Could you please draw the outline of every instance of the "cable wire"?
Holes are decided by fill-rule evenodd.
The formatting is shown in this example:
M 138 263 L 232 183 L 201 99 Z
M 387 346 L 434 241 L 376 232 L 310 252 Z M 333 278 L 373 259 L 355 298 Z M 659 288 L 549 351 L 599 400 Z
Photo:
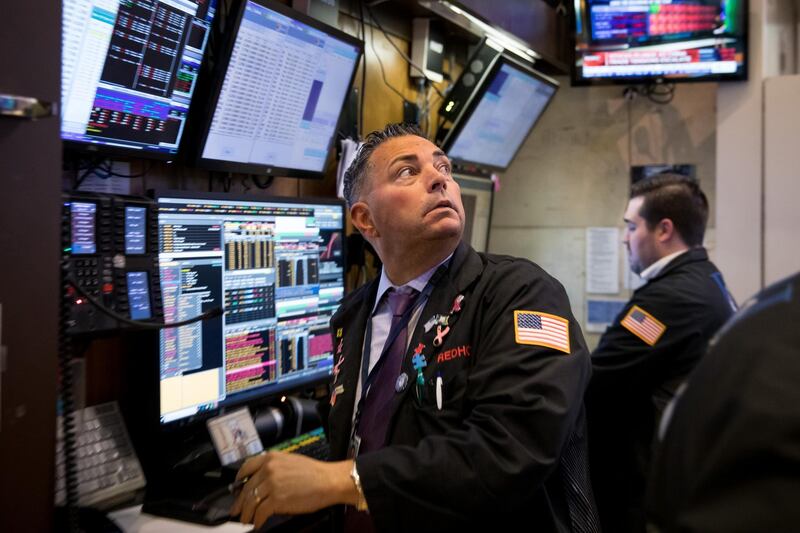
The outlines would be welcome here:
M 365 49 L 362 58 L 362 70 L 361 85 L 359 117 L 358 135 L 360 139 L 363 139 L 365 135 L 364 128 L 364 113 L 365 101 L 366 85 L 367 55 Z M 360 10 L 360 26 L 362 42 L 366 43 L 366 29 L 364 15 L 364 0 L 360 0 L 359 4 Z
M 385 71 L 384 66 L 380 57 L 375 47 L 375 43 L 374 34 L 372 26 L 370 26 L 370 44 L 373 51 L 378 61 L 382 77 L 384 84 L 404 101 L 410 104 L 412 103 L 397 89 L 388 82 Z
M 59 364 L 60 382 L 59 393 L 61 401 L 61 425 L 63 441 L 65 494 L 65 509 L 66 513 L 67 529 L 70 533 L 76 533 L 80 532 L 78 511 L 79 503 L 79 485 L 77 455 L 77 439 L 76 416 L 74 396 L 73 352 L 72 340 L 67 331 L 68 327 L 67 320 L 69 309 L 66 296 L 68 285 L 66 278 L 67 262 L 62 260 L 61 269 L 61 283 L 62 293 L 59 322 Z
M 433 85 L 434 81 L 427 76 L 422 68 L 414 62 L 413 62 L 411 58 L 396 45 L 379 21 L 374 15 L 369 4 L 367 4 L 366 7 L 371 19 L 378 27 L 388 42 L 408 64 L 415 68 L 420 73 L 421 77 L 430 82 L 435 91 L 436 91 L 442 99 L 444 96 L 438 88 Z
M 79 285 L 73 278 L 67 277 L 65 281 L 71 286 L 83 297 L 104 314 L 120 322 L 138 329 L 151 330 L 157 330 L 181 327 L 189 324 L 222 316 L 226 311 L 222 308 L 214 308 L 192 318 L 177 322 L 169 323 L 163 323 L 131 320 L 126 317 L 107 307 L 85 291 Z
M 668 104 L 673 100 L 675 91 L 675 84 L 657 81 L 655 82 L 649 83 L 641 90 L 648 99 L 657 104 L 663 105 Z

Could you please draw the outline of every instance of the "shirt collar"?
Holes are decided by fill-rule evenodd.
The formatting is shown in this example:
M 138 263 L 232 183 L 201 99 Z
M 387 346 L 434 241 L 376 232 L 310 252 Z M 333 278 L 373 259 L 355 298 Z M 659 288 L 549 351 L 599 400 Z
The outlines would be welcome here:
M 447 262 L 452 258 L 453 254 L 451 254 L 441 262 L 419 276 L 403 285 L 401 287 L 410 287 L 421 293 L 430 279 L 439 267 Z M 374 314 L 385 293 L 391 288 L 399 289 L 401 286 L 394 285 L 389 279 L 384 268 L 382 268 L 381 275 L 375 300 L 371 314 Z
M 660 274 L 663 269 L 675 258 L 689 251 L 688 248 L 663 257 L 645 269 L 640 274 L 641 278 L 647 281 L 651 280 Z

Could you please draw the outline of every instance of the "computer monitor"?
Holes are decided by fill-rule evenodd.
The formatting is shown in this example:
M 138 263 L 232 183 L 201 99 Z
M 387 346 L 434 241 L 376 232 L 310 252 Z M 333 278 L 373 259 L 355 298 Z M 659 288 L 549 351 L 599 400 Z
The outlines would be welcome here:
M 573 66 L 573 83 L 579 85 L 603 83 L 648 83 L 659 79 L 671 82 L 682 81 L 726 81 L 747 79 L 747 67 L 748 0 L 583 0 L 575 3 L 575 58 Z
M 507 169 L 516 154 L 553 97 L 559 84 L 554 80 L 505 56 L 501 56 L 475 92 L 470 101 L 448 131 L 439 138 L 444 149 L 457 166 L 462 164 L 473 165 L 486 169 L 502 171 Z
M 477 252 L 488 252 L 494 184 L 490 178 L 483 176 L 476 176 L 460 173 L 453 175 L 453 179 L 459 184 L 465 215 L 464 233 L 462 239 L 473 247 Z
M 273 198 L 260 199 L 185 192 L 157 193 L 158 209 L 160 274 L 165 322 L 169 323 L 196 316 L 209 309 L 225 307 L 225 316 L 160 332 L 160 419 L 162 426 L 202 419 L 231 406 L 256 400 L 265 402 L 276 395 L 329 380 L 333 362 L 333 342 L 328 322 L 344 294 L 345 263 L 343 241 L 345 216 L 343 203 L 335 199 Z
M 69 148 L 99 153 L 170 159 L 177 153 L 215 11 L 216 0 L 144 1 L 129 2 L 120 0 L 97 2 L 87 0 L 65 0 L 63 6 L 61 116 L 61 137 Z
M 198 165 L 211 170 L 282 176 L 321 177 L 334 141 L 338 122 L 363 49 L 361 41 L 272 0 L 244 0 L 231 30 L 234 36 L 214 76 L 217 81 L 201 139 Z

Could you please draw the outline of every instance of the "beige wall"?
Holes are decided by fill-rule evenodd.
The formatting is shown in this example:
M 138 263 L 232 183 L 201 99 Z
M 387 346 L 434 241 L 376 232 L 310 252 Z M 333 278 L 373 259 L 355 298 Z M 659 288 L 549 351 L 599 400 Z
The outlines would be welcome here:
M 495 198 L 489 251 L 526 257 L 539 264 L 560 280 L 566 288 L 577 319 L 583 327 L 586 308 L 585 229 L 592 226 L 622 226 L 622 215 L 627 202 L 630 165 L 687 163 L 696 165 L 698 176 L 712 206 L 711 225 L 715 202 L 716 84 L 678 84 L 672 103 L 661 106 L 639 96 L 630 101 L 624 99 L 622 86 L 590 87 L 570 87 L 568 79 L 562 78 L 561 88 L 506 173 L 500 177 L 501 187 Z M 626 259 L 620 243 L 620 292 L 616 295 L 592 295 L 600 298 L 615 297 L 626 299 L 630 292 L 624 289 L 623 275 Z M 599 334 L 586 334 L 592 347 L 597 341 Z M 707 233 L 707 244 L 713 249 L 713 229 Z

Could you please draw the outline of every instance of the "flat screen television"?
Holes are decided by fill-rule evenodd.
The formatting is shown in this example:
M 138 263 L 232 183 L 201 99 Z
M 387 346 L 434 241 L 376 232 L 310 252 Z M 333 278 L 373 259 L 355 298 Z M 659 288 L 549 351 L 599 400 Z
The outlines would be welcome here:
M 62 14 L 61 137 L 68 149 L 114 155 L 131 155 L 161 159 L 172 159 L 178 151 L 215 11 L 215 0 L 188 0 L 174 1 L 140 0 L 133 1 L 111 0 L 100 2 L 85 0 L 64 0 Z
M 452 127 L 437 134 L 437 139 L 444 150 L 457 167 L 474 165 L 483 169 L 502 171 L 506 170 L 534 126 L 540 118 L 555 94 L 559 86 L 556 81 L 506 56 L 501 56 L 494 64 L 488 75 L 483 77 L 461 113 L 453 122 Z
M 748 8 L 747 0 L 578 0 L 575 5 L 575 60 L 573 66 L 573 83 L 578 85 L 597 83 L 644 83 L 660 80 L 669 82 L 745 80 L 747 76 L 747 46 Z
M 344 294 L 345 259 L 343 241 L 345 225 L 344 203 L 334 199 L 259 198 L 184 192 L 159 192 L 158 196 L 159 264 L 165 322 L 175 322 L 224 306 L 224 316 L 160 332 L 160 426 L 175 428 L 247 402 L 267 402 L 288 392 L 328 381 L 333 365 L 333 340 L 328 323 Z
M 363 48 L 362 42 L 338 30 L 271 0 L 244 0 L 231 30 L 233 36 L 215 72 L 210 106 L 202 132 L 197 165 L 210 170 L 281 176 L 321 177 L 333 144 L 337 127 Z

